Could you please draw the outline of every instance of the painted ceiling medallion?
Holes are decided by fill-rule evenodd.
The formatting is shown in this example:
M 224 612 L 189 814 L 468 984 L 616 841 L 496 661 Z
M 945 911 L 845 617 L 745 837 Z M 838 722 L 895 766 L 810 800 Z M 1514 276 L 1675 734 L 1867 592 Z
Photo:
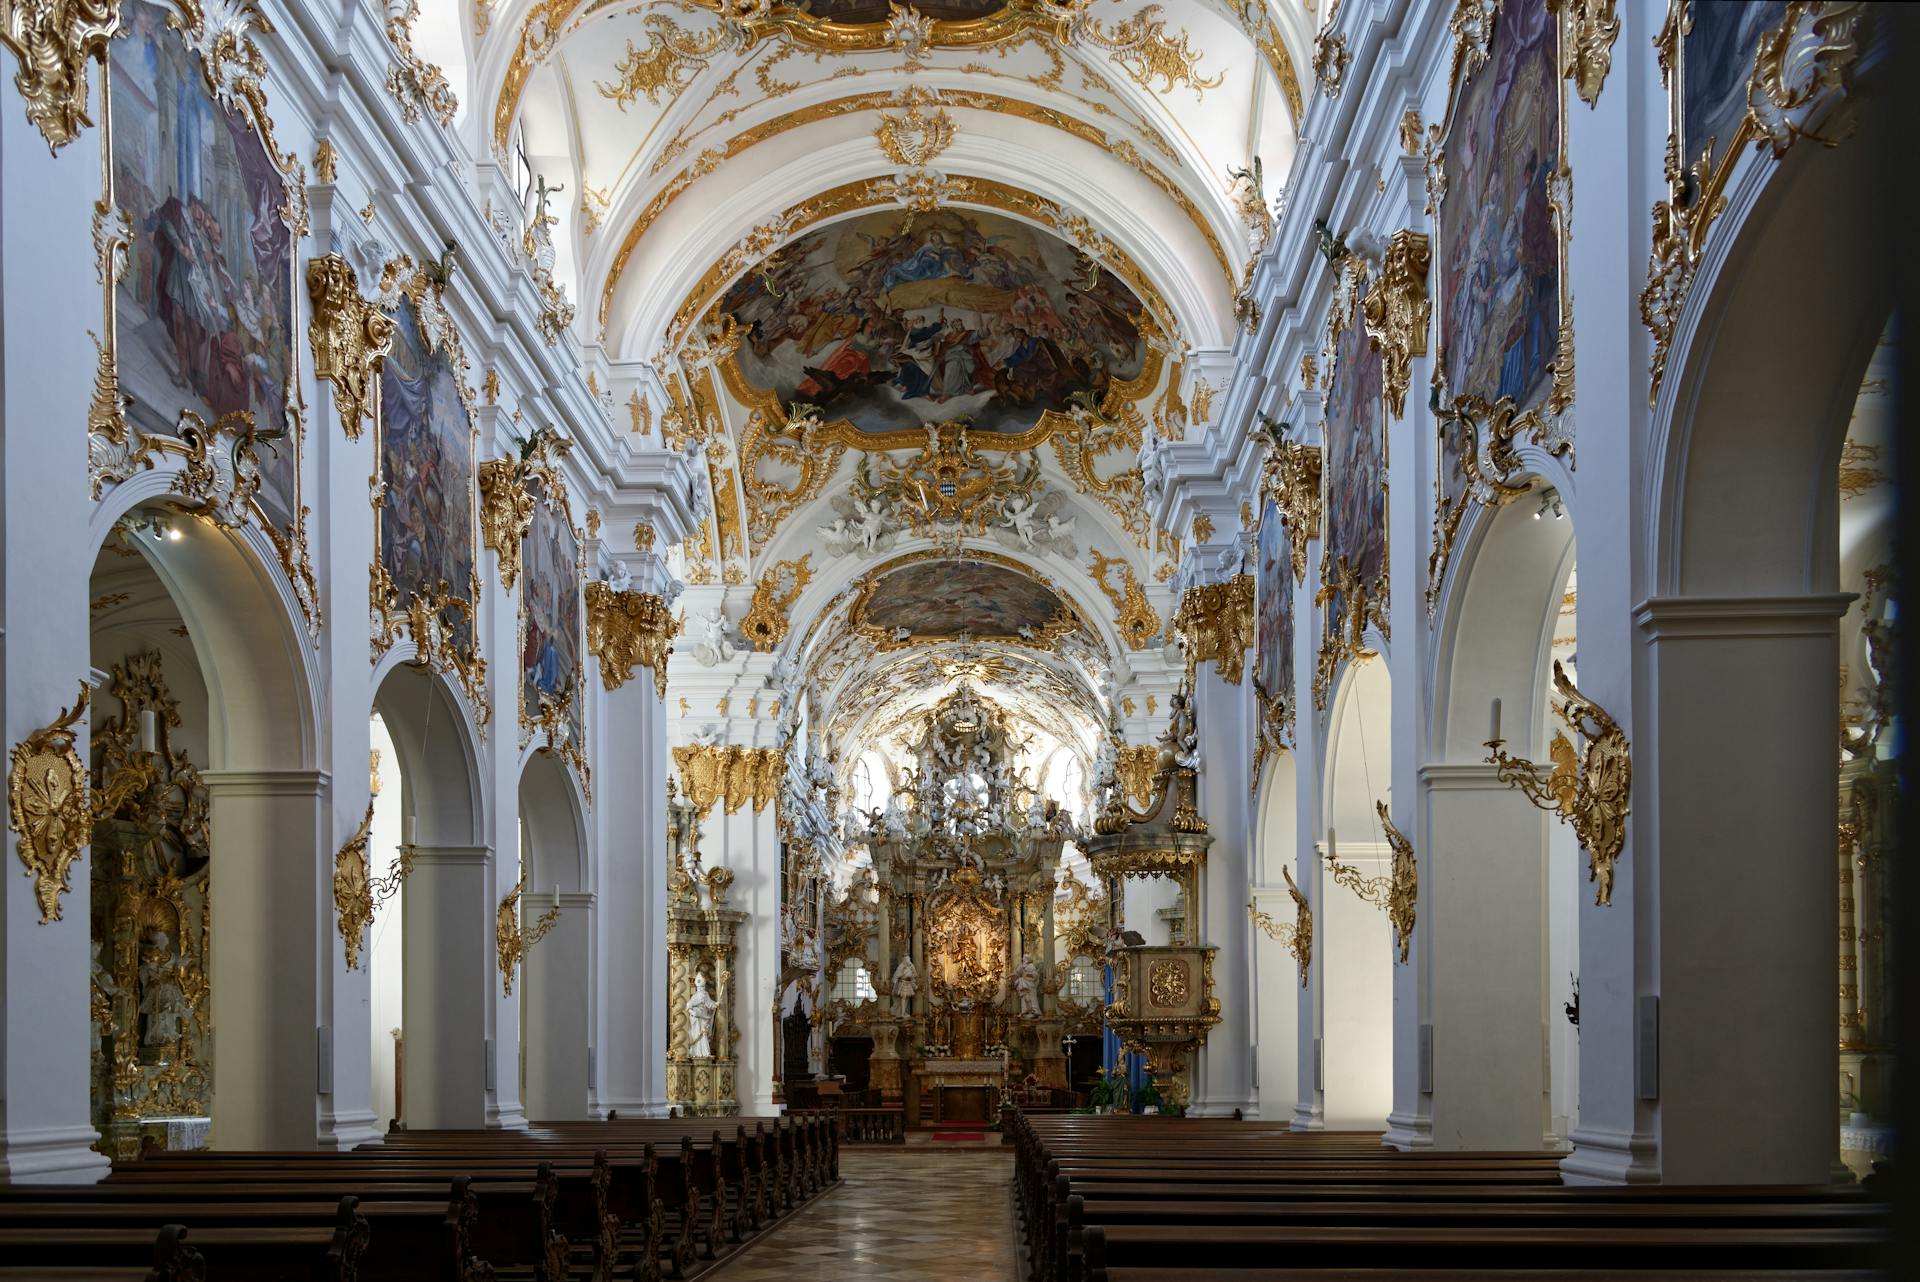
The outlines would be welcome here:
M 994 641 L 1046 648 L 1079 625 L 1078 613 L 1048 586 L 1030 577 L 1013 563 L 972 553 L 965 559 L 915 557 L 898 561 L 866 578 L 853 604 L 850 617 L 855 629 L 884 649 L 928 642 L 959 640 Z
M 1149 359 L 1141 302 L 1121 279 L 1065 240 L 1010 217 L 972 210 L 925 213 L 895 210 L 861 215 L 810 232 L 763 259 L 719 299 L 714 315 L 737 320 L 743 338 L 728 364 L 729 381 L 789 404 L 815 405 L 823 420 L 848 422 L 862 437 L 907 432 L 913 445 L 927 426 L 964 421 L 984 446 L 992 434 L 1019 435 L 1038 427 L 1049 412 L 1065 416 L 1076 402 L 1103 402 L 1111 389 L 1138 378 Z

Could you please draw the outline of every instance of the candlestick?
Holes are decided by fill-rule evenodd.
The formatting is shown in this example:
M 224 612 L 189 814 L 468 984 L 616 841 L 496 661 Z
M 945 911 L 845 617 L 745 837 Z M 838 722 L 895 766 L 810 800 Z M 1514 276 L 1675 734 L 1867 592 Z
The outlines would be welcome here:
M 1496 697 L 1491 702 L 1489 742 L 1496 743 L 1501 741 L 1501 700 Z

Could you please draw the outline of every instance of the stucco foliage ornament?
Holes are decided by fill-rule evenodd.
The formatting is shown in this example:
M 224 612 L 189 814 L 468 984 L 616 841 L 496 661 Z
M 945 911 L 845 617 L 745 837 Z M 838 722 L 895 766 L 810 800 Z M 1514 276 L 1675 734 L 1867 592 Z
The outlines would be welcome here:
M 521 443 L 517 456 L 481 461 L 476 470 L 480 502 L 479 519 L 482 543 L 498 554 L 502 586 L 511 592 L 521 571 L 523 542 L 530 528 L 536 503 L 535 486 L 541 487 L 547 494 L 563 493 L 566 487 L 557 463 L 573 448 L 573 443 L 548 427 L 540 427 Z
M 1617 0 L 1549 0 L 1549 7 L 1559 14 L 1565 77 L 1573 83 L 1579 96 L 1590 106 L 1595 105 L 1610 69 L 1612 48 L 1621 26 L 1616 10 Z
M 432 117 L 443 127 L 451 127 L 458 109 L 458 100 L 447 77 L 439 67 L 423 59 L 413 47 L 412 29 L 420 14 L 419 0 L 386 0 L 386 32 L 399 60 L 388 71 L 386 87 L 398 104 L 405 122 L 414 123 L 423 113 Z
M 92 123 L 87 111 L 90 90 L 88 65 L 105 57 L 107 41 L 119 30 L 121 0 L 0 0 L 0 42 L 14 53 L 20 65 L 13 82 L 25 101 L 28 120 L 39 130 L 53 153 L 77 138 L 82 128 Z
M 1148 600 L 1134 567 L 1124 557 L 1107 557 L 1096 549 L 1089 549 L 1090 559 L 1089 572 L 1116 609 L 1116 625 L 1132 650 L 1146 649 L 1154 643 L 1161 631 L 1161 618 Z M 1108 575 L 1117 566 L 1120 580 L 1115 583 Z
M 895 100 L 894 110 L 882 114 L 875 132 L 876 141 L 890 162 L 906 168 L 918 168 L 928 164 L 952 144 L 956 132 L 953 120 L 937 94 L 913 84 Z
M 742 622 L 743 632 L 755 650 L 768 653 L 784 639 L 790 628 L 789 610 L 812 578 L 809 553 L 796 560 L 781 561 L 772 566 L 756 586 L 749 610 Z
M 372 413 L 378 375 L 394 341 L 395 323 L 383 309 L 361 297 L 355 269 L 337 252 L 309 260 L 306 277 L 313 312 L 309 333 L 316 377 L 332 382 L 339 419 L 349 441 L 361 438 L 364 420 Z
M 1554 686 L 1561 698 L 1554 708 L 1567 727 L 1586 741 L 1585 753 L 1578 754 L 1565 733 L 1556 730 L 1549 749 L 1552 765 L 1537 763 L 1506 753 L 1503 739 L 1489 740 L 1487 762 L 1496 766 L 1500 780 L 1518 789 L 1539 808 L 1556 814 L 1571 826 L 1588 856 L 1590 881 L 1596 883 L 1596 906 L 1608 906 L 1611 900 L 1615 864 L 1624 847 L 1625 822 L 1630 810 L 1632 767 L 1630 747 L 1623 729 L 1609 713 L 1578 691 L 1557 659 L 1554 664 Z
M 1219 583 L 1196 585 L 1185 591 L 1172 623 L 1184 641 L 1189 677 L 1200 662 L 1214 661 L 1223 682 L 1237 687 L 1243 678 L 1245 653 L 1254 640 L 1254 581 L 1251 575 L 1240 574 Z
M 1274 500 L 1289 538 L 1291 562 L 1296 583 L 1305 583 L 1309 541 L 1321 537 L 1323 502 L 1321 481 L 1322 453 L 1320 447 L 1286 440 L 1279 435 L 1279 424 L 1269 424 L 1268 431 L 1274 438 L 1273 447 L 1263 465 L 1262 492 Z
M 332 887 L 338 930 L 343 941 L 347 970 L 358 968 L 366 928 L 373 922 L 374 910 L 368 855 L 371 827 L 374 815 L 374 802 L 370 799 L 362 823 L 336 854 Z
M 1396 935 L 1399 963 L 1404 964 L 1409 961 L 1412 932 L 1416 923 L 1418 889 L 1417 864 L 1411 844 L 1392 822 L 1388 805 L 1383 801 L 1376 801 L 1376 811 L 1383 835 L 1392 853 L 1392 867 L 1387 875 L 1364 877 L 1355 866 L 1339 863 L 1335 850 L 1325 852 L 1329 873 L 1335 883 L 1348 889 L 1364 902 L 1386 910 Z
M 1390 412 L 1396 417 L 1403 417 L 1413 358 L 1426 355 L 1431 308 L 1427 290 L 1427 278 L 1431 255 L 1428 235 L 1403 228 L 1392 235 L 1384 256 L 1379 277 L 1362 302 L 1362 318 L 1367 336 L 1382 354 L 1384 395 Z
M 76 703 L 48 725 L 34 731 L 11 749 L 8 784 L 10 825 L 18 837 L 17 851 L 27 876 L 35 878 L 35 893 L 43 924 L 62 919 L 60 896 L 68 891 L 71 866 L 91 840 L 92 811 L 89 802 L 87 769 L 76 748 L 79 730 L 91 697 L 84 681 Z
M 680 630 L 680 622 L 673 617 L 665 600 L 658 595 L 632 590 L 617 590 L 607 582 L 593 581 L 585 586 L 588 650 L 599 659 L 603 685 L 610 691 L 621 688 L 631 677 L 636 665 L 652 670 L 657 697 L 664 698 L 671 643 Z

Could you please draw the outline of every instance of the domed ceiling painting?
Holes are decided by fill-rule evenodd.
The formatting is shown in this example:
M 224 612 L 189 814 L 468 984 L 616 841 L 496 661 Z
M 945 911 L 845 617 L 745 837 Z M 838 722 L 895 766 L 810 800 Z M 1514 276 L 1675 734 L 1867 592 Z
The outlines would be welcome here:
M 855 627 L 886 648 L 923 642 L 966 638 L 1046 647 L 1079 624 L 1077 613 L 1051 589 L 1009 564 L 992 559 L 919 559 L 878 570 L 868 578 L 851 609 Z
M 1038 426 L 1047 412 L 1064 413 L 1080 392 L 1103 399 L 1111 387 L 1138 378 L 1147 359 L 1139 301 L 1123 282 L 1066 242 L 1032 226 L 992 213 L 950 210 L 931 214 L 894 211 L 864 215 L 816 230 L 770 256 L 725 294 L 715 312 L 738 321 L 742 338 L 728 373 L 745 399 L 818 406 L 824 421 L 847 420 L 863 434 L 914 432 L 931 424 L 964 421 L 977 433 L 1022 434 Z

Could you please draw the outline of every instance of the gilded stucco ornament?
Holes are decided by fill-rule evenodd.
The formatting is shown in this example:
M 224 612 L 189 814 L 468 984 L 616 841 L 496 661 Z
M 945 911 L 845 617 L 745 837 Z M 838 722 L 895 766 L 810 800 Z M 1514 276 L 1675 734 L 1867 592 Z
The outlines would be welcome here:
M 1175 614 L 1172 627 L 1183 637 L 1189 680 L 1199 663 L 1214 662 L 1223 681 L 1237 687 L 1243 679 L 1245 654 L 1254 639 L 1254 581 L 1252 575 L 1240 574 L 1219 583 L 1196 585 L 1186 591 Z
M 386 0 L 386 31 L 398 61 L 387 71 L 386 88 L 399 106 L 404 122 L 412 124 L 424 115 L 431 116 L 443 127 L 451 127 L 458 110 L 458 100 L 446 76 L 439 67 L 421 58 L 413 46 L 413 27 L 420 15 L 419 0 Z
M 786 769 L 785 751 L 771 747 L 750 747 L 714 743 L 676 747 L 671 751 L 681 779 L 681 791 L 698 815 L 705 815 L 717 802 L 725 802 L 725 814 L 735 814 L 750 802 L 756 814 L 777 800 Z
M 88 113 L 90 90 L 88 63 L 105 58 L 108 40 L 119 30 L 121 0 L 0 0 L 0 42 L 13 52 L 20 64 L 14 82 L 26 104 L 27 119 L 39 130 L 53 153 L 77 138 L 83 127 L 92 123 Z
M 954 124 L 939 95 L 911 84 L 893 103 L 894 110 L 882 114 L 875 130 L 875 138 L 882 152 L 891 163 L 906 168 L 917 168 L 927 165 L 951 145 L 955 135 Z
M 69 870 L 91 839 L 92 810 L 89 802 L 88 771 L 75 746 L 91 695 L 84 681 L 76 703 L 48 725 L 34 731 L 11 749 L 8 783 L 10 825 L 18 837 L 17 852 L 27 874 L 35 879 L 35 894 L 43 924 L 62 919 L 60 896 L 69 890 Z
M 785 638 L 790 628 L 789 610 L 812 578 L 809 553 L 797 559 L 777 562 L 764 573 L 757 584 L 748 612 L 742 621 L 742 631 L 755 650 L 768 653 Z
M 592 777 L 583 742 L 574 732 L 575 702 L 578 697 L 578 686 L 569 681 L 559 696 L 542 691 L 539 695 L 536 708 L 531 713 L 522 706 L 521 717 L 523 730 L 540 734 L 542 741 L 537 751 L 556 758 L 573 768 L 581 781 L 583 797 L 587 804 L 592 804 Z
M 1116 609 L 1116 625 L 1132 650 L 1145 649 L 1152 645 L 1161 632 L 1162 620 L 1147 598 L 1144 589 L 1132 564 L 1123 557 L 1107 557 L 1096 549 L 1089 549 L 1090 560 L 1089 573 Z M 1118 583 L 1110 579 L 1109 572 L 1117 567 L 1120 575 Z
M 392 349 L 396 323 L 379 307 L 362 298 L 354 268 L 339 254 L 331 253 L 309 260 L 306 277 L 313 312 L 309 333 L 316 377 L 332 383 L 340 423 L 349 440 L 359 440 L 363 422 L 372 412 L 382 362 Z
M 377 907 L 398 893 L 415 864 L 417 848 L 410 844 L 402 845 L 388 875 L 383 878 L 371 878 L 368 858 L 374 803 L 370 798 L 365 816 L 356 831 L 335 855 L 333 893 L 338 930 L 343 940 L 347 970 L 358 969 L 366 929 L 372 925 Z
M 605 582 L 596 581 L 586 584 L 587 649 L 599 659 L 603 685 L 609 691 L 621 688 L 631 677 L 636 665 L 652 670 L 657 697 L 665 698 L 668 657 L 681 626 L 661 596 L 634 590 L 617 590 Z
M 1669 91 L 1669 132 L 1665 164 L 1669 193 L 1652 207 L 1653 231 L 1647 281 L 1640 298 L 1641 319 L 1652 336 L 1648 404 L 1656 404 L 1682 309 L 1704 255 L 1707 233 L 1726 205 L 1726 185 L 1741 154 L 1750 146 L 1779 159 L 1802 137 L 1835 147 L 1851 133 L 1852 74 L 1861 54 L 1860 29 L 1866 6 L 1853 0 L 1790 0 L 1780 27 L 1760 38 L 1747 84 L 1748 111 L 1731 138 L 1710 154 L 1707 140 L 1683 137 L 1682 116 L 1685 73 L 1683 47 L 1692 19 L 1690 0 L 1670 0 L 1666 21 L 1655 41 L 1662 78 Z
M 1610 905 L 1615 864 L 1624 847 L 1625 822 L 1630 812 L 1632 770 L 1631 751 L 1624 731 L 1611 715 L 1576 689 L 1558 659 L 1554 662 L 1554 687 L 1561 697 L 1554 709 L 1568 728 L 1586 741 L 1585 752 L 1578 755 L 1565 733 L 1556 730 L 1550 745 L 1551 766 L 1507 754 L 1500 738 L 1489 740 L 1487 763 L 1496 766 L 1499 779 L 1521 791 L 1536 807 L 1556 814 L 1571 827 L 1588 856 L 1589 880 L 1597 884 L 1596 906 Z
M 1549 8 L 1557 10 L 1561 29 L 1562 55 L 1566 78 L 1573 82 L 1579 95 L 1590 107 L 1596 104 L 1610 68 L 1612 47 L 1618 36 L 1621 24 L 1616 12 L 1616 0 L 1549 0 Z
M 658 13 L 645 16 L 646 47 L 638 48 L 630 38 L 626 43 L 625 56 L 615 65 L 613 82 L 595 81 L 595 87 L 603 97 L 613 100 L 623 113 L 643 96 L 653 107 L 672 102 L 710 63 L 712 55 L 728 41 L 728 34 L 723 26 L 697 32 L 682 27 L 669 17 Z
M 502 586 L 511 591 L 518 579 L 522 562 L 522 545 L 532 523 L 537 494 L 564 495 L 566 488 L 558 463 L 574 445 L 549 427 L 538 428 L 522 443 L 516 456 L 481 461 L 475 469 L 480 502 L 478 516 L 482 544 L 498 554 Z
M 1289 538 L 1291 562 L 1296 583 L 1306 582 L 1308 542 L 1321 536 L 1323 504 L 1321 479 L 1323 451 L 1317 446 L 1277 439 L 1263 466 L 1262 492 L 1274 500 Z
M 1390 412 L 1396 417 L 1404 416 L 1406 394 L 1411 378 L 1411 359 L 1426 355 L 1431 307 L 1426 288 L 1431 255 L 1429 238 L 1424 234 L 1403 228 L 1391 236 L 1377 280 L 1362 302 L 1362 317 L 1367 335 L 1382 355 L 1384 395 Z
M 1282 872 L 1296 910 L 1295 922 L 1289 924 L 1276 921 L 1271 915 L 1258 909 L 1252 898 L 1247 905 L 1252 923 L 1285 948 L 1296 960 L 1302 989 L 1307 986 L 1313 951 L 1313 915 L 1310 905 L 1298 887 L 1289 868 L 1283 866 Z

